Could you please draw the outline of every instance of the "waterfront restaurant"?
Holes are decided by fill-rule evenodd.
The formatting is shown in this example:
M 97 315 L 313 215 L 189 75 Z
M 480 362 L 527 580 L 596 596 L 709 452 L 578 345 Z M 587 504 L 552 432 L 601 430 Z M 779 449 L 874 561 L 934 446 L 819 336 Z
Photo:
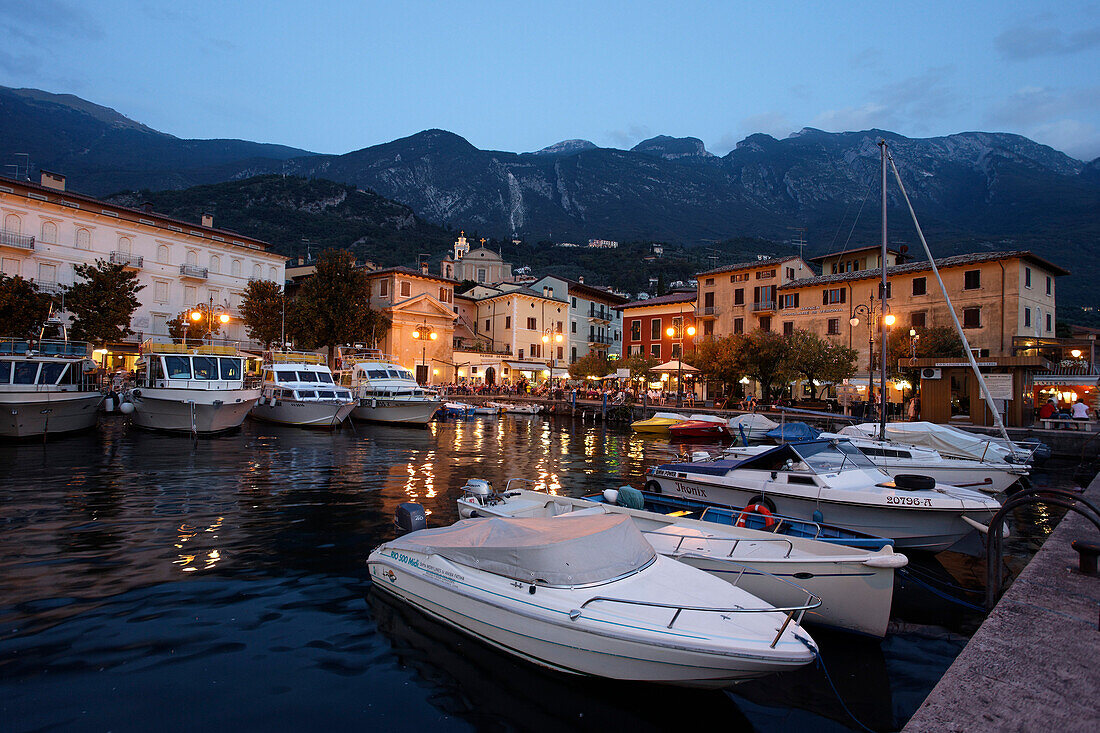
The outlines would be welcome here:
M 1072 338 L 1045 338 L 1023 337 L 1014 340 L 1014 350 L 1021 355 L 1041 355 L 1053 364 L 1049 370 L 1035 374 L 1033 378 L 1033 404 L 1038 408 L 1052 399 L 1059 410 L 1068 410 L 1078 399 L 1088 405 L 1090 417 L 1095 420 L 1100 406 L 1098 398 L 1098 386 L 1100 382 L 1100 372 L 1096 366 L 1096 334 L 1077 326 L 1080 332 Z

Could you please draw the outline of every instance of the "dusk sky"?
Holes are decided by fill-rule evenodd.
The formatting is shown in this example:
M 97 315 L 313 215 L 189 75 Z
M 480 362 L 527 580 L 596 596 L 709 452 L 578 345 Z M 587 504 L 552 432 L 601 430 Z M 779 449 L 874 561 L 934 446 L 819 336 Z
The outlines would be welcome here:
M 715 154 L 723 154 L 752 132 L 784 137 L 806 126 L 835 131 L 881 128 L 917 138 L 977 130 L 1020 133 L 1086 161 L 1100 155 L 1100 2 L 1046 3 L 981 0 L 913 3 L 869 2 L 416 2 L 167 2 L 7 0 L 0 4 L 0 84 L 78 95 L 162 131 L 188 138 L 234 138 L 280 143 L 319 152 L 343 153 L 436 127 L 453 131 L 483 150 L 533 151 L 563 139 L 584 138 L 602 146 L 626 148 L 656 134 L 699 137 Z

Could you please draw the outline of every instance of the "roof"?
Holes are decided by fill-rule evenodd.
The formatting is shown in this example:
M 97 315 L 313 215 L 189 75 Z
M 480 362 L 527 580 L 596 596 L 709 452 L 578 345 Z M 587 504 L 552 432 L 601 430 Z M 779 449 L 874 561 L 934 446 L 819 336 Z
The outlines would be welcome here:
M 677 292 L 644 300 L 640 300 L 629 302 L 623 305 L 614 306 L 615 309 L 624 310 L 634 308 L 647 307 L 689 302 L 695 301 L 697 297 L 696 292 Z
M 408 267 L 404 266 L 397 266 L 378 270 L 372 270 L 367 273 L 369 277 L 392 274 L 401 274 L 431 280 L 442 282 L 453 285 L 458 284 L 459 281 L 453 279 Z
M 1037 256 L 1026 250 L 979 253 L 972 253 L 935 259 L 936 267 L 943 269 L 1017 258 L 1030 260 L 1040 265 L 1055 275 L 1069 275 L 1069 271 Z M 779 286 L 779 289 L 793 289 L 812 286 L 881 278 L 881 270 L 877 268 L 858 271 L 825 275 L 797 280 Z M 931 265 L 926 261 L 922 261 L 887 267 L 887 277 L 931 270 Z
M 553 278 L 567 284 L 571 293 L 574 291 L 582 292 L 595 297 L 607 300 L 610 304 L 623 304 L 629 301 L 628 299 L 606 290 L 600 287 L 563 277 L 558 275 L 551 274 L 545 275 L 535 280 L 536 283 L 547 278 Z
M 821 262 L 828 259 L 860 252 L 872 251 L 881 252 L 881 245 L 871 245 L 852 248 L 808 258 L 808 262 Z M 905 257 L 909 257 L 907 253 L 903 253 L 899 250 L 887 246 L 887 252 Z
M 215 235 L 222 238 L 215 240 L 223 244 L 234 244 L 266 252 L 270 243 L 230 230 L 210 227 L 158 213 L 119 205 L 67 190 L 60 190 L 31 182 L 0 176 L 3 183 L 17 185 L 37 194 L 34 198 L 56 204 L 65 205 L 65 201 L 80 203 L 94 204 L 99 210 L 76 206 L 78 210 L 93 214 L 100 214 L 104 210 L 127 214 L 126 221 L 163 228 L 168 228 L 179 233 L 203 236 L 213 239 Z M 226 241 L 225 237 L 231 237 L 241 242 Z M 40 194 L 45 194 L 45 200 Z
M 789 255 L 781 257 L 771 258 L 760 260 L 756 260 L 723 266 L 697 273 L 696 277 L 705 275 L 714 274 L 774 265 L 801 258 L 797 255 Z
M 553 302 L 568 303 L 568 301 L 562 298 L 553 297 L 549 297 L 528 287 L 522 286 L 507 290 L 503 290 L 496 294 L 476 299 L 480 301 L 488 300 L 517 294 L 535 298 L 548 300 Z

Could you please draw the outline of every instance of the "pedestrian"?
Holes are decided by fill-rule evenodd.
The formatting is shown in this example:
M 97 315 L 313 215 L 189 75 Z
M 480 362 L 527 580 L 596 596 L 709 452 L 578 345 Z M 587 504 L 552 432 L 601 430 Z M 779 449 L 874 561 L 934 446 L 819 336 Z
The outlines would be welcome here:
M 1074 421 L 1085 421 L 1089 420 L 1088 407 L 1082 400 L 1078 399 L 1073 405 L 1071 409 L 1071 416 Z
M 908 421 L 916 421 L 920 415 L 920 400 L 919 396 L 913 396 L 910 400 L 908 408 Z

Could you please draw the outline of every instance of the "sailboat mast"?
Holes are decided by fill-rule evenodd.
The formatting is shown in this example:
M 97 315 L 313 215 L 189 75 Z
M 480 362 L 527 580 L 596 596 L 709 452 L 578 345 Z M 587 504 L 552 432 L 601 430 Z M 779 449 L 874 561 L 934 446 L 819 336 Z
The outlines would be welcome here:
M 881 181 L 882 185 L 881 218 L 881 250 L 880 255 L 881 279 L 879 290 L 880 313 L 879 319 L 881 360 L 880 411 L 879 440 L 886 440 L 887 381 L 887 329 L 885 321 L 887 302 L 887 145 L 883 138 L 879 143 L 881 154 Z

